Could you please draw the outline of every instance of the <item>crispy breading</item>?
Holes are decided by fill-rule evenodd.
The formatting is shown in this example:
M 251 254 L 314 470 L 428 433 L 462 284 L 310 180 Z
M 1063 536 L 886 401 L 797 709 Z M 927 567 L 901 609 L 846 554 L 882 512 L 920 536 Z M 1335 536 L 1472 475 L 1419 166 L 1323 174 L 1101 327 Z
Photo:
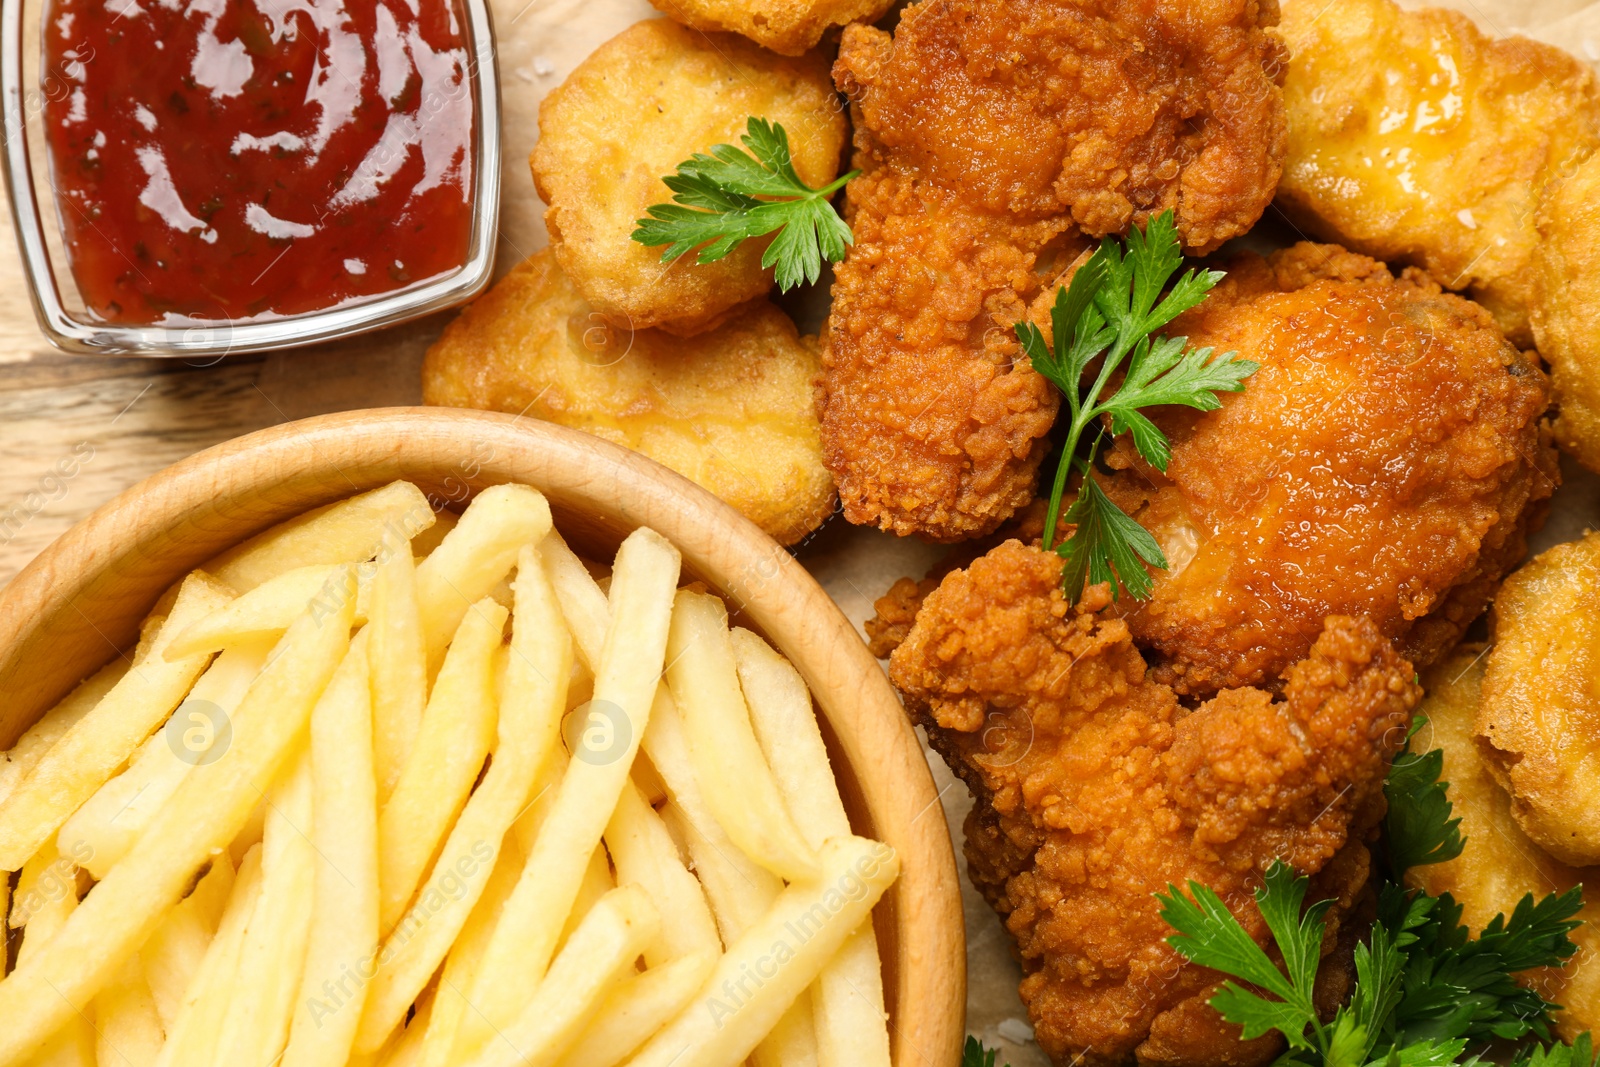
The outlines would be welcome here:
M 1274 858 L 1314 877 L 1313 899 L 1336 898 L 1326 951 L 1366 882 L 1369 866 L 1365 840 L 1382 816 L 1382 781 L 1419 694 L 1410 667 L 1366 620 L 1331 618 L 1307 658 L 1286 671 L 1282 701 L 1259 689 L 1230 690 L 1188 712 L 1171 689 L 1151 679 L 1124 620 L 1107 616 L 1108 589 L 1094 586 L 1076 608 L 1069 608 L 1060 589 L 1061 560 L 1038 548 L 1010 540 L 944 580 L 924 603 L 910 634 L 891 659 L 891 676 L 906 698 L 909 713 L 978 799 L 966 827 L 971 877 L 1015 935 L 1026 975 L 1021 987 L 1041 1047 L 1059 1063 L 1201 1065 L 1263 1063 L 1280 1048 L 1272 1036 L 1247 1044 L 1205 1004 L 1220 980 L 1216 973 L 1187 963 L 1170 947 L 1154 893 L 1191 879 L 1215 888 L 1252 936 L 1266 944 L 1268 932 L 1250 896 Z
M 1271 198 L 1283 146 L 1283 107 L 1273 80 L 1278 48 L 1262 29 L 1272 7 L 1251 0 L 1139 3 L 1128 0 L 924 0 L 906 9 L 893 36 L 862 24 L 847 27 L 833 75 L 852 103 L 858 176 L 846 189 L 855 243 L 837 267 L 821 390 L 825 449 L 850 521 L 947 542 L 987 534 L 1030 499 L 1059 398 L 1022 355 L 1012 328 L 1085 245 L 1077 230 L 1104 235 L 1171 207 L 1186 245 L 1202 252 L 1249 229 Z
M 1562 862 L 1580 866 L 1600 863 L 1600 666 L 1600 533 L 1591 532 L 1580 541 L 1557 545 L 1522 566 L 1506 579 L 1496 598 L 1491 619 L 1495 644 L 1488 656 L 1477 730 L 1486 764 L 1501 786 L 1510 791 L 1512 816 L 1529 837 Z
M 691 252 L 668 266 L 661 263 L 662 248 L 648 248 L 629 237 L 650 206 L 673 199 L 663 180 L 682 162 L 721 143 L 738 145 L 751 116 L 780 123 L 788 134 L 795 172 L 813 188 L 828 184 L 836 176 L 846 135 L 845 120 L 822 57 L 781 58 L 733 34 L 705 34 L 659 18 L 633 25 L 597 49 L 541 104 L 539 140 L 530 158 L 534 181 L 548 207 L 544 219 L 561 265 L 594 308 L 623 329 L 662 328 L 686 337 L 713 327 L 742 303 L 769 292 L 774 272 L 759 265 L 770 238 L 750 240 L 716 264 L 699 265 Z
M 1335 247 L 1303 243 L 1264 259 L 1249 253 L 1228 264 L 1228 275 L 1200 307 L 1174 321 L 1168 333 L 1261 363 L 1241 393 L 1223 394 L 1219 411 L 1158 408 L 1151 417 L 1172 439 L 1172 457 L 1165 475 L 1146 465 L 1124 435 L 1107 458 L 1119 471 L 1101 479 L 1114 500 L 1154 533 L 1169 561 L 1148 602 L 1125 602 L 1134 638 L 1151 653 L 1157 677 L 1185 693 L 1203 694 L 1232 686 L 1269 684 L 1310 649 L 1328 615 L 1367 616 L 1419 666 L 1435 661 L 1482 611 L 1500 578 L 1524 555 L 1529 525 L 1541 520 L 1558 475 L 1555 454 L 1540 429 L 1549 389 L 1534 359 L 1508 343 L 1486 310 L 1439 287 L 1414 267 L 1397 279 L 1380 263 Z
M 1444 750 L 1443 774 L 1465 844 L 1461 855 L 1450 861 L 1410 869 L 1405 882 L 1430 894 L 1450 893 L 1463 909 L 1463 922 L 1479 932 L 1497 915 L 1510 913 L 1526 893 L 1538 898 L 1579 885 L 1600 885 L 1600 870 L 1571 868 L 1548 855 L 1523 833 L 1512 815 L 1510 798 L 1486 767 L 1476 735 L 1486 658 L 1483 645 L 1464 646 L 1423 675 L 1427 696 L 1416 712 L 1429 720 L 1413 741 L 1415 751 Z M 1579 950 L 1562 968 L 1545 968 L 1520 974 L 1519 979 L 1566 1009 L 1553 1015 L 1556 1029 L 1565 1041 L 1600 1024 L 1600 906 L 1588 891 L 1579 917 L 1585 923 L 1570 934 Z
M 892 7 L 894 0 L 650 0 L 654 7 L 683 24 L 706 31 L 724 30 L 738 33 L 781 55 L 798 56 L 817 46 L 828 29 L 854 22 L 875 22 Z
M 792 544 L 817 527 L 834 510 L 835 498 L 830 477 L 822 465 L 811 386 L 818 365 L 814 341 L 799 336 L 788 316 L 764 300 L 751 303 L 717 329 L 688 341 L 654 330 L 621 331 L 609 326 L 583 299 L 547 249 L 524 262 L 453 321 L 429 351 L 422 372 L 426 403 L 504 411 L 560 423 L 632 448 L 685 475 L 735 507 L 779 541 Z
M 1591 69 L 1564 51 L 1520 37 L 1491 40 L 1459 12 L 1437 9 L 1403 11 L 1391 0 L 1284 0 L 1281 32 L 1292 53 L 1285 86 L 1290 138 L 1278 203 L 1307 232 L 1387 261 L 1423 266 L 1449 289 L 1464 289 L 1491 309 L 1516 344 L 1530 344 L 1529 309 L 1535 299 L 1535 217 L 1545 185 L 1584 159 L 1600 141 L 1600 90 Z
M 1576 171 L 1548 188 L 1537 219 L 1539 236 L 1536 256 L 1538 295 L 1532 310 L 1532 323 L 1540 354 L 1549 362 L 1559 413 L 1553 427 L 1557 443 L 1591 470 L 1600 471 L 1600 154 L 1591 155 Z

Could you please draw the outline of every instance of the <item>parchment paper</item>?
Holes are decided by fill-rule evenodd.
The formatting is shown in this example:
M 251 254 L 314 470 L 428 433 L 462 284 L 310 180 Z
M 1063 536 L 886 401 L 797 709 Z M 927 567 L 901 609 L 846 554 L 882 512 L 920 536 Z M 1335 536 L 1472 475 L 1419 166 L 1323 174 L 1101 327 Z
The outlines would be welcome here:
M 542 205 L 534 193 L 527 158 L 537 138 L 538 103 L 593 49 L 635 21 L 659 14 L 644 0 L 490 0 L 495 19 L 503 101 L 503 187 L 499 263 L 500 273 L 547 244 Z M 1002 1052 L 1001 1061 L 1016 1067 L 1050 1067 L 1049 1061 L 1031 1040 L 1025 1011 L 1015 990 L 1021 975 L 1003 926 L 966 880 L 963 860 L 961 877 L 968 937 L 968 1030 Z M 800 558 L 858 628 L 873 614 L 872 601 L 903 575 L 921 576 L 944 549 L 849 526 L 837 517 L 796 550 Z M 1600 4 L 1580 0 L 1442 0 L 1437 4 L 1462 10 L 1493 36 L 1520 33 L 1564 47 L 1592 63 L 1600 61 Z M 1535 538 L 1534 551 L 1581 536 L 1586 529 L 1600 526 L 1600 479 L 1563 460 L 1564 479 L 1545 529 Z M 928 756 L 959 856 L 962 822 L 972 800 L 936 755 Z M 819 293 L 791 308 L 804 330 L 817 328 Z M 1400 0 L 1404 7 L 1430 6 L 1413 0 Z

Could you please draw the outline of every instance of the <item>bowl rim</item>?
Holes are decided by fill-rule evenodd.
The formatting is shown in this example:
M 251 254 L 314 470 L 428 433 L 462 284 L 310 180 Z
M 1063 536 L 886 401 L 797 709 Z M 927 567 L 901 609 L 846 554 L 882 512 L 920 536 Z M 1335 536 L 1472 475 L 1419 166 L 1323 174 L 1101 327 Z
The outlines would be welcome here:
M 14 723 L 33 720 L 114 649 L 126 648 L 152 601 L 148 589 L 165 587 L 221 550 L 286 517 L 403 477 L 407 464 L 437 466 L 440 454 L 459 459 L 446 477 L 422 476 L 435 503 L 460 504 L 481 488 L 515 479 L 545 492 L 558 522 L 607 535 L 647 524 L 669 538 L 683 554 L 685 573 L 709 582 L 800 669 L 849 767 L 848 777 L 873 825 L 860 829 L 895 844 L 903 859 L 901 877 L 874 915 L 877 926 L 892 937 L 891 1033 L 895 1067 L 957 1067 L 965 1031 L 965 931 L 955 857 L 936 786 L 920 743 L 882 668 L 838 607 L 787 550 L 711 493 L 646 457 L 579 431 L 515 415 L 436 408 L 387 408 L 321 416 L 268 428 L 209 448 L 137 483 L 76 524 L 0 589 L 0 693 L 8 694 L 3 715 Z M 139 565 L 137 594 L 117 580 L 129 565 Z M 0 746 L 10 746 L 10 730 L 0 721 Z M 68 666 L 35 671 L 53 657 Z M 597 493 L 620 503 L 598 504 Z

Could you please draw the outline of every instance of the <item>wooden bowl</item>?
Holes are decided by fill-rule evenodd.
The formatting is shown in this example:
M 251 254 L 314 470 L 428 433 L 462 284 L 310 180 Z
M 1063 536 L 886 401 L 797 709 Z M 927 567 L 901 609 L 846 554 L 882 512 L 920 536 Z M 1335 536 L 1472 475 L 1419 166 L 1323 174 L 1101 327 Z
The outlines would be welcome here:
M 735 511 L 687 480 L 646 458 L 583 433 L 513 416 L 435 408 L 394 408 L 330 415 L 275 427 L 208 449 L 130 488 L 69 531 L 20 573 L 0 597 L 0 750 L 73 686 L 135 640 L 138 624 L 166 588 L 190 570 L 251 535 L 311 508 L 403 478 L 457 510 L 483 487 L 513 481 L 532 485 L 548 496 L 558 528 L 577 551 L 605 560 L 632 529 L 648 524 L 682 551 L 684 574 L 716 588 L 747 624 L 763 632 L 801 671 L 820 706 L 842 792 L 856 832 L 885 841 L 898 850 L 903 873 L 873 914 L 883 954 L 895 1067 L 954 1067 L 959 1063 L 965 1012 L 964 931 L 953 852 L 932 778 L 917 739 L 879 665 L 829 597 L 788 553 Z

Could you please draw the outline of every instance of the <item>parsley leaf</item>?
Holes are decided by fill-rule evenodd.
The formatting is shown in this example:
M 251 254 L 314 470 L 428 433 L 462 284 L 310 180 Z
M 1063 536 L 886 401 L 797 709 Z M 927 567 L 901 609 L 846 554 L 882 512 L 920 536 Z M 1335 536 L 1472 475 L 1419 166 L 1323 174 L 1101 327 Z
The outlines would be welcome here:
M 1178 315 L 1200 303 L 1222 277 L 1221 272 L 1189 270 L 1167 289 L 1167 284 L 1182 265 L 1181 243 L 1170 210 L 1130 232 L 1126 246 L 1109 237 L 1057 293 L 1051 316 L 1054 348 L 1031 321 L 1017 324 L 1016 336 L 1034 368 L 1054 384 L 1066 399 L 1070 422 L 1046 514 L 1044 543 L 1063 557 L 1063 588 L 1075 602 L 1086 583 L 1110 582 L 1114 599 L 1121 589 L 1140 599 L 1149 597 L 1153 584 L 1145 566 L 1166 569 L 1167 562 L 1154 538 L 1111 501 L 1089 475 L 1100 438 L 1091 443 L 1087 460 L 1077 455 L 1087 429 L 1098 420 L 1109 417 L 1112 434 L 1130 432 L 1141 456 L 1164 472 L 1170 459 L 1170 442 L 1141 409 L 1176 404 L 1207 412 L 1219 407 L 1218 392 L 1239 392 L 1258 364 L 1227 354 L 1217 357 L 1209 347 L 1188 351 L 1185 338 L 1151 338 Z M 1076 468 L 1083 476 L 1078 496 L 1063 516 L 1060 508 L 1069 475 Z M 1074 534 L 1058 546 L 1054 540 L 1058 517 L 1076 525 Z M 1122 380 L 1107 398 L 1106 391 L 1120 368 Z M 1096 360 L 1100 365 L 1087 389 L 1084 382 Z
M 1391 872 L 1398 877 L 1411 867 L 1448 861 L 1460 855 L 1464 845 L 1459 829 L 1460 818 L 1452 818 L 1452 806 L 1447 794 L 1448 783 L 1440 781 L 1443 770 L 1443 750 L 1435 749 L 1420 754 L 1410 751 L 1410 741 L 1428 721 L 1419 715 L 1414 721 L 1404 750 L 1394 758 L 1384 789 L 1388 806 L 1385 835 Z
M 1568 935 L 1579 923 L 1572 918 L 1583 905 L 1580 887 L 1536 901 L 1530 893 L 1516 905 L 1509 920 L 1500 914 L 1475 939 L 1461 921 L 1462 907 L 1449 895 L 1410 894 L 1391 883 L 1380 892 L 1378 924 L 1389 929 L 1408 924 L 1415 939 L 1407 949 L 1401 996 L 1391 1016 L 1388 1029 L 1397 1044 L 1458 1038 L 1471 1040 L 1516 1039 L 1531 1034 L 1543 1040 L 1549 1040 L 1548 1013 L 1557 1007 L 1514 980 L 1513 974 L 1536 967 L 1558 966 L 1576 950 Z
M 745 240 L 779 232 L 763 254 L 762 267 L 774 267 L 780 291 L 818 280 L 823 259 L 833 262 L 841 259 L 854 236 L 830 203 L 832 195 L 859 172 L 853 170 L 820 189 L 809 188 L 794 169 L 787 135 L 781 125 L 751 116 L 741 140 L 746 150 L 727 144 L 715 145 L 708 154 L 697 153 L 662 180 L 674 194 L 673 203 L 650 206 L 646 218 L 638 219 L 631 239 L 650 247 L 666 246 L 661 262 L 669 263 L 698 247 L 697 263 L 707 264 L 724 258 Z
M 998 1050 L 987 1049 L 974 1037 L 970 1035 L 966 1038 L 961 1067 L 995 1067 Z M 1570 1067 L 1564 1064 L 1552 1064 L 1548 1065 L 1540 1064 L 1535 1067 Z M 1586 1064 L 1580 1067 L 1590 1067 Z
M 1308 879 L 1295 877 L 1292 868 L 1275 860 L 1255 898 L 1284 957 L 1286 975 L 1241 926 L 1218 895 L 1209 887 L 1190 881 L 1190 899 L 1171 884 L 1166 895 L 1157 894 L 1162 918 L 1177 931 L 1167 942 L 1188 960 L 1240 979 L 1273 995 L 1276 1001 L 1248 991 L 1230 980 L 1209 1002 L 1228 1021 L 1241 1026 L 1248 1040 L 1276 1030 L 1284 1034 L 1293 1049 L 1313 1049 L 1307 1030 L 1320 1027 L 1311 993 L 1324 930 L 1322 918 L 1332 901 L 1322 902 L 1300 914 Z
M 1600 1067 L 1600 1059 L 1594 1050 L 1591 1034 L 1586 1031 L 1578 1035 L 1570 1045 L 1559 1043 L 1550 1045 L 1536 1044 L 1522 1050 L 1510 1062 L 1509 1067 Z

